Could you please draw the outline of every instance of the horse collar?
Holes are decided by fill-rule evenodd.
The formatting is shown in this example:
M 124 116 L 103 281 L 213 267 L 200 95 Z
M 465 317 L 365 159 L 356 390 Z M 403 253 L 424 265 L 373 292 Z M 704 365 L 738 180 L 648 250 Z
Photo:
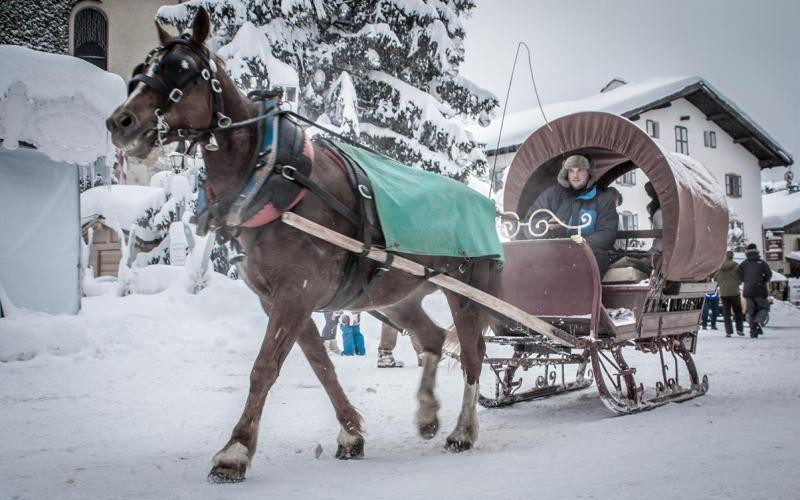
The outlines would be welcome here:
M 300 202 L 307 192 L 306 188 L 298 184 L 295 177 L 309 175 L 313 161 L 314 151 L 310 141 L 301 128 L 285 116 L 279 108 L 279 98 L 274 96 L 264 102 L 256 133 L 258 141 L 248 168 L 238 188 L 219 199 L 208 184 L 200 193 L 197 207 L 198 221 L 202 219 L 202 214 L 206 207 L 206 198 L 210 201 L 216 222 L 227 228 L 247 227 L 252 228 L 269 224 L 275 220 L 285 211 L 290 210 Z

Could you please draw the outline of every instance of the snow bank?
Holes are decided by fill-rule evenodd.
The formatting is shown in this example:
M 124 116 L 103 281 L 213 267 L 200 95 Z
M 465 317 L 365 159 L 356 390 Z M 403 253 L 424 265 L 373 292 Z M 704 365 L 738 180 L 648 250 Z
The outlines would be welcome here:
M 4 68 L 0 75 L 0 138 L 4 139 L 3 147 L 14 150 L 20 141 L 31 143 L 53 160 L 71 163 L 90 163 L 103 156 L 109 164 L 114 160 L 114 148 L 106 131 L 105 120 L 124 99 L 126 94 L 125 84 L 119 76 L 106 72 L 87 62 L 74 57 L 45 53 L 17 46 L 0 45 L 0 58 Z
M 766 229 L 779 229 L 800 220 L 800 192 L 791 193 L 786 190 L 776 192 L 762 195 L 763 217 L 763 227 Z
M 230 311 L 261 324 L 265 318 L 255 296 L 242 281 L 234 281 L 218 273 L 213 273 L 210 286 L 196 295 L 188 293 L 185 286 L 185 272 L 183 267 L 157 265 L 134 270 L 140 294 L 120 297 L 112 293 L 84 298 L 84 307 L 78 315 L 52 315 L 20 309 L 15 310 L 13 316 L 0 319 L 0 362 L 25 361 L 44 355 L 66 356 L 81 353 L 97 356 L 102 356 L 122 345 L 130 347 L 145 347 L 165 333 L 188 340 L 199 328 L 188 328 L 182 335 L 177 333 L 184 328 L 174 328 L 175 324 L 186 325 L 193 322 L 213 324 L 222 318 L 222 324 L 228 320 Z M 209 344 L 219 343 L 214 332 Z

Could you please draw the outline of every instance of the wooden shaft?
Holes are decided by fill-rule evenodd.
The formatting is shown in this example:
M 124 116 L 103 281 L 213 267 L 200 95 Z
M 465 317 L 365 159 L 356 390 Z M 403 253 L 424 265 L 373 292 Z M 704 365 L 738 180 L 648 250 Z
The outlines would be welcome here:
M 579 344 L 576 337 L 520 309 L 489 294 L 446 275 L 440 274 L 426 278 L 431 282 L 483 305 L 513 320 L 561 345 L 575 347 Z M 292 212 L 284 212 L 281 217 L 283 222 L 297 229 L 347 250 L 359 254 L 364 251 L 363 243 L 325 227 Z M 399 256 L 395 255 L 390 266 L 418 277 L 426 277 L 426 268 L 419 264 Z M 365 256 L 373 260 L 387 265 L 388 255 L 386 251 L 372 248 Z

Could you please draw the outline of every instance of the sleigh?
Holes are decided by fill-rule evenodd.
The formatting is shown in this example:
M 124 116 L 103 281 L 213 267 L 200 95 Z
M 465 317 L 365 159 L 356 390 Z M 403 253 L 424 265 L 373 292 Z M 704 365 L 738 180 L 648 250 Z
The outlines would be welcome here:
M 708 377 L 699 375 L 691 355 L 697 350 L 697 330 L 705 294 L 715 288 L 708 277 L 719 268 L 725 252 L 727 209 L 716 182 L 704 167 L 690 159 L 664 150 L 629 120 L 610 114 L 593 112 L 568 115 L 533 133 L 517 153 L 509 171 L 504 201 L 507 214 L 499 221 L 516 240 L 504 243 L 505 258 L 496 296 L 491 296 L 442 274 L 428 279 L 483 305 L 495 319 L 484 340 L 489 344 L 483 387 L 494 385 L 493 393 L 479 397 L 482 406 L 497 407 L 585 388 L 594 381 L 604 404 L 615 413 L 632 413 L 699 396 L 708 391 Z M 586 154 L 594 160 L 598 187 L 605 188 L 624 173 L 639 167 L 650 180 L 657 192 L 663 210 L 664 229 L 619 232 L 618 241 L 625 243 L 615 257 L 621 261 L 648 262 L 656 265 L 648 275 L 633 267 L 614 267 L 602 278 L 591 250 L 581 238 L 520 240 L 518 213 L 525 213 L 538 194 L 554 182 L 561 160 L 568 154 Z M 358 254 L 366 250 L 361 243 L 287 213 L 283 221 Z M 649 355 L 650 380 L 641 383 L 637 368 L 626 360 L 624 352 Z M 402 257 L 394 257 L 391 265 L 418 276 L 426 276 L 430 271 Z M 645 252 L 630 242 L 661 240 L 661 253 Z M 389 262 L 389 252 L 372 249 L 367 257 L 382 262 Z
M 593 255 L 588 246 L 569 239 L 544 239 L 512 242 L 505 245 L 507 260 L 498 297 L 577 337 L 577 342 L 568 349 L 558 346 L 524 326 L 500 322 L 493 327 L 494 336 L 487 336 L 486 341 L 511 350 L 507 356 L 490 356 L 486 361 L 494 376 L 494 394 L 479 401 L 485 406 L 501 406 L 587 387 L 593 379 L 604 404 L 615 413 L 629 413 L 650 409 L 668 402 L 684 401 L 706 393 L 708 385 L 707 377 L 699 375 L 691 355 L 697 350 L 697 331 L 705 294 L 715 288 L 708 277 L 718 269 L 724 257 L 728 222 L 725 201 L 714 178 L 703 166 L 687 157 L 665 151 L 631 121 L 615 115 L 600 113 L 581 113 L 565 116 L 534 132 L 521 147 L 510 167 L 503 205 L 513 213 L 525 213 L 540 192 L 553 183 L 562 158 L 570 154 L 583 154 L 593 158 L 598 187 L 605 188 L 625 173 L 639 167 L 655 187 L 662 209 L 664 229 L 618 232 L 617 263 L 601 278 Z M 542 373 L 534 378 L 533 387 L 526 390 L 518 373 L 534 368 Z M 631 242 L 661 240 L 661 252 L 645 252 Z M 650 373 L 640 374 L 622 353 L 637 352 L 639 360 Z M 652 265 L 650 273 L 641 272 L 641 263 Z

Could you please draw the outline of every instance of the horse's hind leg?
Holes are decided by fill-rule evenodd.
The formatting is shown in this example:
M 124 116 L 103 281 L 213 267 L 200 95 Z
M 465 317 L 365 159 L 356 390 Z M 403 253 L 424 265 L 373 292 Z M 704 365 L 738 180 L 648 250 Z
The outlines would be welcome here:
M 298 343 L 320 382 L 327 393 L 335 411 L 337 419 L 342 426 L 337 439 L 338 445 L 336 457 L 341 459 L 360 458 L 364 457 L 364 441 L 362 433 L 362 423 L 360 415 L 350 402 L 339 383 L 335 370 L 316 327 L 311 321 L 298 337 Z
M 475 303 L 464 301 L 461 296 L 450 293 L 446 293 L 451 309 L 460 346 L 460 360 L 465 381 L 461 411 L 455 428 L 447 438 L 445 447 L 450 451 L 458 452 L 470 449 L 478 438 L 479 424 L 477 414 L 477 405 L 479 394 L 479 380 L 483 357 L 485 353 L 485 345 L 482 333 L 486 323 L 486 316 Z
M 442 355 L 442 348 L 446 331 L 438 326 L 430 319 L 420 305 L 425 294 L 419 294 L 411 297 L 397 304 L 380 311 L 395 323 L 413 333 L 423 349 L 423 367 L 421 380 L 417 395 L 419 405 L 417 413 L 417 424 L 420 435 L 425 439 L 432 439 L 439 430 L 438 412 L 440 405 L 434 394 L 437 368 Z

